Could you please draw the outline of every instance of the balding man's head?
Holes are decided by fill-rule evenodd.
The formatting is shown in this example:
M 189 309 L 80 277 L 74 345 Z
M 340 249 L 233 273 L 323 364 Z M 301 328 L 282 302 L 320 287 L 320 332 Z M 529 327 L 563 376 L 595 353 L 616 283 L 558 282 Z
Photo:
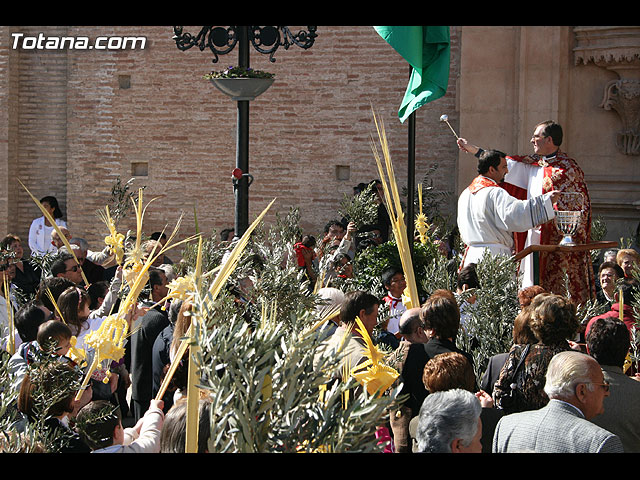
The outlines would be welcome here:
M 426 343 L 428 339 L 423 329 L 423 324 L 420 318 L 420 308 L 411 308 L 403 313 L 399 321 L 399 333 L 408 341 L 412 343 Z

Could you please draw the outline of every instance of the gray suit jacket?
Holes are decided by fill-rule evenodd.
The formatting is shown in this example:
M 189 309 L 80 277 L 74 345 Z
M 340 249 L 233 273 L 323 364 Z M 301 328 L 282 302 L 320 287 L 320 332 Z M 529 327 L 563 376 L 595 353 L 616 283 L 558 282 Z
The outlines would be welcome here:
M 611 386 L 610 395 L 604 399 L 604 413 L 594 418 L 593 423 L 617 435 L 621 440 L 626 453 L 640 453 L 640 382 L 625 375 L 620 367 L 601 365 L 605 380 L 609 382 Z
M 567 403 L 552 399 L 546 406 L 538 410 L 515 413 L 501 418 L 497 425 L 493 439 L 492 453 L 525 453 L 529 452 L 542 453 L 622 453 L 623 449 L 621 441 L 617 436 L 585 419 L 579 410 Z

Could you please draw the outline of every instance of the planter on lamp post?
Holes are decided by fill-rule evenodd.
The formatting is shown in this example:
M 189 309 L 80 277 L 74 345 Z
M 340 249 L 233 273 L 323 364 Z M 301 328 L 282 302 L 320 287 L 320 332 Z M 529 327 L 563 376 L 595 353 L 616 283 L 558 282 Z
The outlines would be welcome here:
M 211 83 L 218 89 L 235 101 L 246 100 L 251 101 L 266 91 L 272 85 L 274 78 L 210 78 Z
M 249 49 L 251 45 L 259 53 L 269 55 L 269 62 L 275 62 L 274 55 L 281 46 L 288 50 L 291 45 L 296 45 L 306 50 L 313 46 L 317 35 L 315 26 L 308 26 L 307 30 L 291 31 L 290 27 L 280 26 L 202 26 L 196 36 L 184 31 L 182 26 L 173 26 L 174 40 L 178 49 L 184 51 L 196 46 L 202 51 L 208 48 L 213 54 L 213 63 L 217 63 L 220 55 L 226 55 L 238 46 L 238 67 L 231 67 L 221 72 L 213 72 L 206 76 L 216 87 L 237 102 L 237 129 L 236 168 L 240 173 L 239 177 L 233 176 L 235 203 L 235 236 L 240 238 L 248 226 L 248 204 L 249 168 L 249 103 L 269 88 L 273 81 L 273 74 L 252 70 L 249 66 Z
M 204 77 L 210 80 L 216 88 L 236 101 L 249 101 L 253 100 L 268 89 L 274 81 L 274 76 L 272 73 L 241 66 L 231 66 L 221 71 L 214 71 Z

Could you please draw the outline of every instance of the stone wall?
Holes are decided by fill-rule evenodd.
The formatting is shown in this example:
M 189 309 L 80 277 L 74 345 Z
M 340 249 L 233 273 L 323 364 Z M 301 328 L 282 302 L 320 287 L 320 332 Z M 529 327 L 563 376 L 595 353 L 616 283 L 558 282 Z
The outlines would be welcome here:
M 617 145 L 622 131 L 636 140 L 639 134 L 640 68 L 640 27 L 486 26 L 464 26 L 461 33 L 460 118 L 460 134 L 473 143 L 511 153 L 532 153 L 530 139 L 536 124 L 547 119 L 557 120 L 564 128 L 564 141 L 561 148 L 577 160 L 584 171 L 592 202 L 593 214 L 605 219 L 608 229 L 607 239 L 616 241 L 634 236 L 640 219 L 640 169 L 638 152 L 625 152 Z M 605 108 L 606 86 L 621 79 L 628 80 L 627 100 L 622 102 L 622 92 L 615 108 Z M 460 155 L 457 191 L 463 190 L 475 173 L 475 163 L 470 155 Z

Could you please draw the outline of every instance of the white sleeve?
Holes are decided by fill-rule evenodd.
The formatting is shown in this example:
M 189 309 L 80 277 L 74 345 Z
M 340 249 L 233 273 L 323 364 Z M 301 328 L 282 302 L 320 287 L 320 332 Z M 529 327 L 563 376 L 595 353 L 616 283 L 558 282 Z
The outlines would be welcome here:
M 29 231 L 28 244 L 30 249 L 32 253 L 39 253 L 40 249 L 37 244 L 37 236 L 36 236 L 38 229 L 38 220 L 36 219 L 32 221 Z
M 142 424 L 139 435 L 133 428 L 129 428 L 125 429 L 125 445 L 128 447 L 125 451 L 129 453 L 160 453 L 160 437 L 164 420 L 164 414 L 162 410 L 155 408 L 150 408 L 144 415 Z
M 499 188 L 493 188 L 491 194 L 493 195 L 494 215 L 495 225 L 501 225 L 504 230 L 511 232 L 523 232 L 533 228 L 554 218 L 555 214 L 549 193 L 526 200 L 518 200 L 503 189 Z
M 532 168 L 536 168 L 530 165 L 507 158 L 507 162 L 508 172 L 505 177 L 504 181 L 521 188 L 529 190 L 529 180 L 533 173 Z

